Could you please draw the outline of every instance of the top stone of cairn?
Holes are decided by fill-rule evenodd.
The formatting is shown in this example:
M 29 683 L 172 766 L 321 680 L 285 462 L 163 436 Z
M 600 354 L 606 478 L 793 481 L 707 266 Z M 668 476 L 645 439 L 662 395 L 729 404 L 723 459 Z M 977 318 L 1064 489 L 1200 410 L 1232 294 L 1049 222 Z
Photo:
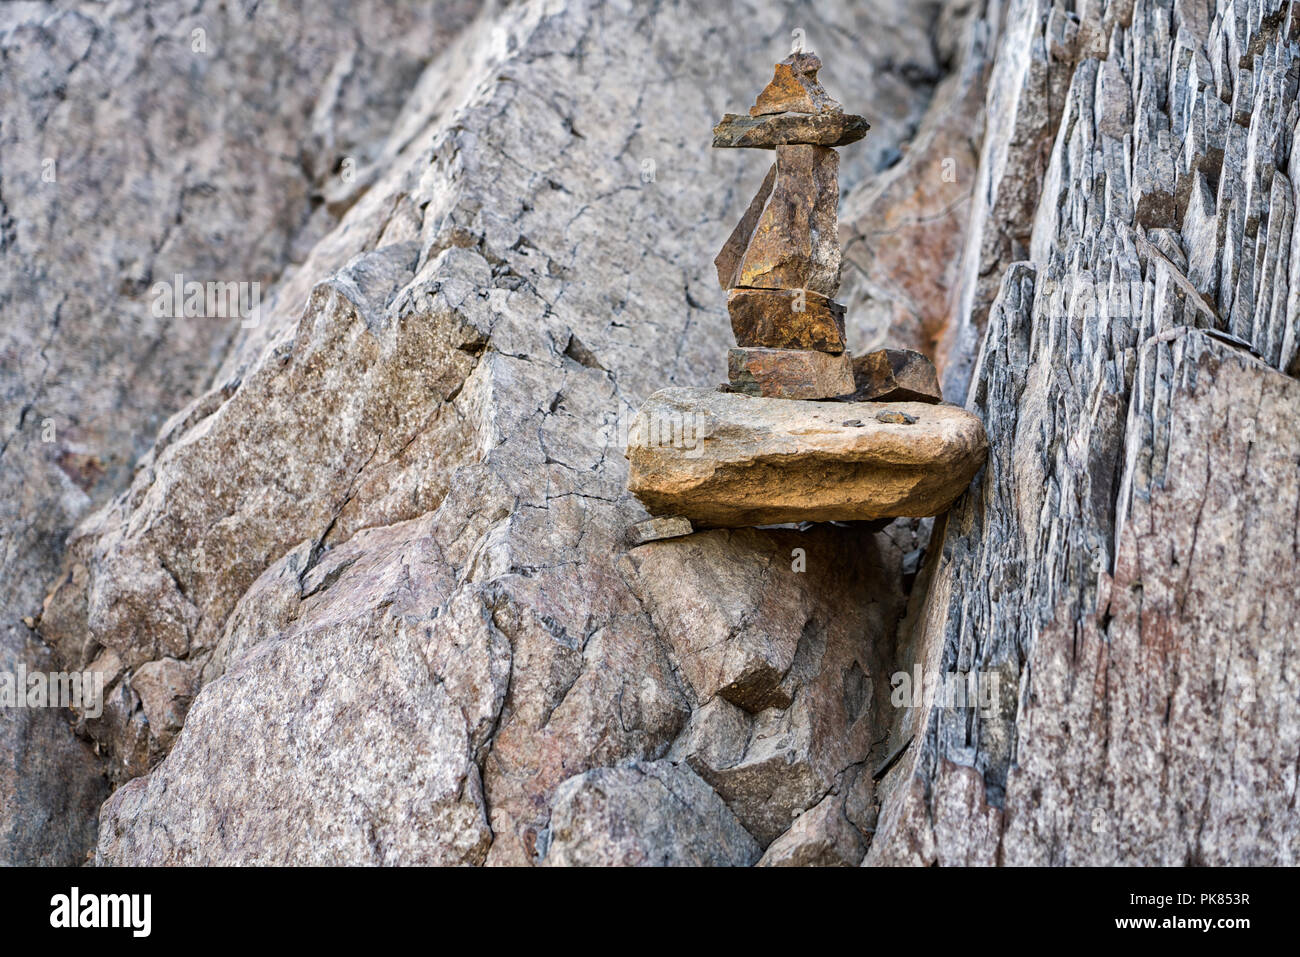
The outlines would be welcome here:
M 843 146 L 861 139 L 870 128 L 864 117 L 845 113 L 840 104 L 825 91 L 817 77 L 823 63 L 813 52 L 796 52 L 776 65 L 773 78 L 760 93 L 748 115 L 726 114 L 714 130 L 713 146 L 719 148 L 748 148 L 771 149 L 786 145 Z
M 749 110 L 749 114 L 754 117 L 790 112 L 817 114 L 842 112 L 842 106 L 827 94 L 816 77 L 822 66 L 820 59 L 813 52 L 795 52 L 776 65 L 773 79 L 760 93 L 755 104 Z

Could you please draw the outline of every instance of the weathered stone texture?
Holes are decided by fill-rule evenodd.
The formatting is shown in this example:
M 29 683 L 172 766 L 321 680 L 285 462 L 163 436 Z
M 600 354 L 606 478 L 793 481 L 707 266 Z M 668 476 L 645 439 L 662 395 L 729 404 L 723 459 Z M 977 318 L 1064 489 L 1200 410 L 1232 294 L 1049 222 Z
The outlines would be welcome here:
M 713 148 L 773 148 L 783 145 L 802 144 L 829 147 L 840 147 L 861 140 L 871 127 L 862 116 L 840 113 L 819 114 L 783 113 L 753 117 L 727 113 L 713 129 Z
M 4 427 L 0 443 L 0 667 L 94 667 L 111 685 L 104 717 L 75 723 L 52 711 L 0 713 L 0 861 L 100 863 L 856 863 L 1297 863 L 1295 773 L 1300 747 L 1295 661 L 1300 253 L 1297 4 L 1275 0 L 818 4 L 815 22 L 793 24 L 784 5 L 717 6 L 535 1 L 509 5 L 261 4 L 2 5 L 0 116 Z M 843 198 L 843 235 L 784 218 L 809 243 L 781 281 L 830 295 L 842 240 L 849 348 L 909 347 L 935 357 L 950 406 L 890 403 L 911 425 L 846 402 L 807 435 L 924 435 L 936 416 L 987 425 L 989 464 L 944 518 L 919 522 L 695 533 L 633 546 L 627 531 L 648 516 L 626 492 L 621 437 L 640 402 L 663 387 L 718 383 L 732 330 L 709 258 L 759 189 L 746 239 L 772 205 L 765 163 L 712 153 L 707 132 L 727 104 L 745 103 L 797 25 L 874 127 L 828 177 L 828 161 L 800 166 L 805 188 Z M 264 283 L 258 324 L 155 318 L 150 285 L 175 275 Z M 890 705 L 889 675 L 912 668 L 998 681 L 987 710 Z M 839 128 L 774 112 L 740 136 Z M 723 290 L 737 285 L 744 243 L 717 265 Z M 778 162 L 816 159 L 825 146 L 778 144 Z
M 854 389 L 853 368 L 849 354 L 785 348 L 735 348 L 728 351 L 728 377 L 731 390 L 748 396 L 800 400 L 820 400 L 849 395 Z
M 629 488 L 651 511 L 685 515 L 701 525 L 738 526 L 801 521 L 854 521 L 900 516 L 927 516 L 942 513 L 966 487 L 986 459 L 985 432 L 976 416 L 952 406 L 910 402 L 890 403 L 823 402 L 757 398 L 705 389 L 665 389 L 649 397 L 638 413 L 629 435 Z M 878 411 L 903 412 L 910 421 L 881 420 Z
M 80 524 L 55 575 L 50 547 L 28 607 L 52 587 L 37 628 L 64 664 L 100 669 L 112 685 L 104 717 L 80 729 L 101 748 L 117 789 L 99 817 L 100 863 L 390 862 L 528 864 L 560 847 L 550 830 L 553 795 L 577 774 L 664 758 L 695 709 L 646 610 L 616 570 L 628 528 L 647 515 L 626 493 L 620 434 L 632 406 L 662 381 L 712 382 L 729 335 L 723 298 L 707 279 L 708 255 L 763 171 L 713 169 L 709 149 L 683 145 L 682 128 L 712 122 L 719 83 L 732 100 L 752 95 L 748 70 L 719 77 L 710 51 L 731 17 L 713 6 L 636 15 L 630 3 L 494 7 L 472 23 L 446 19 L 453 37 L 403 21 L 393 47 L 417 46 L 390 113 L 348 101 L 376 125 L 360 134 L 358 176 L 334 183 L 335 154 L 323 161 L 317 213 L 292 216 L 293 195 L 258 159 L 234 165 L 255 183 L 245 208 L 204 212 L 241 191 L 218 178 L 214 192 L 176 187 L 205 205 L 186 224 L 239 223 L 258 243 L 233 243 L 204 233 L 164 263 L 167 270 L 266 280 L 257 326 L 213 329 L 199 347 L 177 338 L 155 355 L 158 410 L 179 407 L 135 466 L 108 469 L 102 496 L 118 494 Z M 867 14 L 837 3 L 822 9 L 825 51 L 844 55 L 836 77 L 882 107 L 881 137 L 841 171 L 848 186 L 878 168 L 924 107 L 930 85 L 906 82 L 893 64 L 900 39 L 934 72 L 923 14 L 902 16 L 889 38 L 870 34 Z M 244 143 L 274 144 L 301 178 L 299 132 L 259 140 L 243 129 Z M 674 111 L 637 110 L 662 94 L 664 77 L 673 76 Z M 332 76 L 345 91 L 368 67 L 340 60 Z M 277 103 L 286 115 L 323 123 L 327 109 Z M 762 7 L 757 36 L 781 31 L 783 13 Z M 757 68 L 772 52 L 757 42 L 733 48 Z M 85 794 L 75 826 L 83 841 L 95 795 Z M 222 152 L 204 137 L 197 176 Z M 168 241 L 144 216 L 145 244 Z M 118 278 L 93 273 L 95 288 L 118 288 Z M 114 390 L 124 377 L 100 367 Z
M 166 417 L 206 390 L 241 320 L 158 315 L 156 283 L 188 282 L 261 283 L 264 300 L 291 262 L 300 262 L 338 219 L 337 206 L 319 204 L 319 194 L 352 191 L 341 175 L 345 161 L 358 182 L 372 176 L 386 132 L 403 110 L 412 83 L 428 62 L 478 11 L 475 0 L 429 5 L 374 5 L 360 17 L 355 2 L 246 4 L 133 0 L 114 4 L 5 3 L 0 10 L 0 163 L 4 180 L 0 205 L 0 309 L 0 576 L 0 667 L 47 668 L 52 662 L 22 619 L 35 619 L 58 568 L 63 543 L 79 518 L 123 488 Z M 93 846 L 95 808 L 106 791 L 103 761 L 69 730 L 65 713 L 0 711 L 0 790 L 0 862 L 78 864 Z
M 840 105 L 828 95 L 818 80 L 817 75 L 822 65 L 821 61 L 815 54 L 808 52 L 795 52 L 776 65 L 773 79 L 759 94 L 755 104 L 750 109 L 750 115 L 755 117 L 790 112 L 812 114 L 840 112 Z
M 734 278 L 723 286 L 780 289 L 807 289 L 833 298 L 839 287 L 841 256 L 837 228 L 839 156 L 834 149 L 819 146 L 793 145 L 776 147 L 775 177 L 769 194 L 761 191 L 753 202 L 763 203 L 755 218 L 753 205 L 741 225 L 753 220 L 753 226 L 738 256 Z M 742 226 L 738 226 L 732 240 L 738 238 Z
M 980 177 L 993 201 L 973 217 L 970 241 L 981 249 L 960 321 L 980 324 L 978 302 L 988 294 L 987 330 L 967 395 L 990 432 L 990 464 L 937 530 L 929 591 L 899 658 L 942 673 L 1000 678 L 993 708 L 974 713 L 935 702 L 899 714 L 890 744 L 913 743 L 881 783 L 881 817 L 867 863 L 1294 864 L 1300 857 L 1300 834 L 1292 805 L 1300 726 L 1293 658 L 1296 604 L 1300 385 L 1290 376 L 1297 332 L 1294 204 L 1300 20 L 1294 3 L 1245 3 L 1218 5 L 1137 3 L 1072 18 L 1041 4 L 1018 3 L 995 67 Z M 1014 157 L 1048 143 L 1041 167 Z M 1002 224 L 1028 222 L 1030 235 L 1007 234 Z M 1032 216 L 1000 215 L 1009 203 Z M 1019 96 L 1010 113 L 992 108 Z M 979 290 L 996 276 L 996 296 Z
M 663 761 L 617 768 L 602 768 L 570 779 L 556 790 L 547 850 L 541 862 L 547 866 L 748 866 L 756 862 L 760 848 L 714 791 L 687 767 Z
M 853 366 L 856 389 L 854 396 L 856 400 L 941 402 L 942 395 L 934 365 L 924 355 L 910 350 L 883 349 L 853 357 Z
M 739 346 L 781 349 L 802 349 L 833 353 L 845 352 L 844 309 L 840 304 L 824 296 L 804 290 L 733 289 L 728 297 L 728 310 L 734 335 Z

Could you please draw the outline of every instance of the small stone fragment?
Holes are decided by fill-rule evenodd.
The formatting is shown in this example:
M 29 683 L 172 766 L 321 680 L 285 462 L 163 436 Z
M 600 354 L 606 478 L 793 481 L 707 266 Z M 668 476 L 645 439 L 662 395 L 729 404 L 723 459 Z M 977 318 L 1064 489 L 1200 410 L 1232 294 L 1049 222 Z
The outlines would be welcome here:
M 883 423 L 890 424 L 899 424 L 908 425 L 913 424 L 917 421 L 916 418 L 904 412 L 893 410 L 888 410 L 880 412 L 876 416 L 876 420 Z
M 770 149 L 783 145 L 815 145 L 827 147 L 840 147 L 863 139 L 870 126 L 864 118 L 855 114 L 835 113 L 810 114 L 789 112 L 753 117 L 736 114 L 726 114 L 713 130 L 713 148 L 757 148 Z
M 720 285 L 724 289 L 730 289 L 739 284 L 737 276 L 741 263 L 773 188 L 777 172 L 777 165 L 773 164 L 749 206 L 715 258 L 715 265 Z
M 776 180 L 747 239 L 736 272 L 726 287 L 807 289 L 833 298 L 840 283 L 841 253 L 838 238 L 838 154 L 834 149 L 818 146 L 796 145 L 776 147 Z M 724 248 L 724 253 L 733 248 L 755 208 L 754 203 Z
M 934 403 L 942 401 L 941 390 L 933 363 L 926 356 L 911 350 L 882 349 L 854 357 L 853 368 L 856 389 L 853 397 L 855 401 L 914 401 Z
M 742 347 L 813 350 L 830 353 L 845 352 L 844 306 L 824 296 L 807 290 L 778 290 L 737 288 L 732 290 L 728 298 L 728 308 L 732 328 L 737 344 Z
M 691 534 L 694 530 L 689 520 L 680 516 L 661 516 L 651 518 L 630 526 L 627 537 L 630 544 L 636 546 L 653 541 L 679 537 Z
M 729 381 L 734 391 L 749 395 L 770 398 L 805 399 L 824 399 L 847 395 L 853 391 L 853 371 L 849 355 L 791 349 L 735 348 L 728 352 Z
M 755 104 L 749 110 L 751 117 L 788 112 L 815 113 L 827 113 L 841 111 L 841 105 L 828 95 L 816 77 L 822 66 L 820 59 L 812 52 L 798 52 L 791 55 L 776 65 L 773 79 L 760 93 Z

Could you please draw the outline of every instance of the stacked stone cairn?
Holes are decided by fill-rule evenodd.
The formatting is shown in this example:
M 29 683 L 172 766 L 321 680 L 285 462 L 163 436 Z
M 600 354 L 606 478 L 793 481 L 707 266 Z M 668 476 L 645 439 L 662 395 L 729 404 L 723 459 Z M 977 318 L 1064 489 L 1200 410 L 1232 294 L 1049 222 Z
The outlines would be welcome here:
M 776 65 L 774 76 L 746 115 L 728 113 L 713 130 L 713 147 L 774 150 L 775 160 L 753 200 L 714 260 L 737 345 L 728 353 L 728 383 L 719 390 L 666 388 L 648 398 L 628 436 L 629 488 L 655 517 L 630 531 L 631 543 L 689 533 L 692 525 L 733 526 L 932 515 L 947 509 L 983 464 L 988 446 L 981 422 L 968 412 L 943 403 L 934 367 L 926 357 L 908 350 L 879 350 L 854 359 L 847 349 L 844 306 L 834 300 L 840 285 L 841 254 L 838 238 L 838 148 L 862 139 L 870 127 L 863 117 L 846 113 L 817 80 L 822 61 L 812 52 L 796 52 Z

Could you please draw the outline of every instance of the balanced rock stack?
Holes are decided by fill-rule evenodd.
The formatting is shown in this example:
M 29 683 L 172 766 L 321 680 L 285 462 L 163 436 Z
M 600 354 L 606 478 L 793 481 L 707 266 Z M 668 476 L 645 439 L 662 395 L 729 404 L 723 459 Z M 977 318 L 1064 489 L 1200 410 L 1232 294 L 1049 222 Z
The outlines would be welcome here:
M 713 147 L 774 149 L 776 162 L 715 260 L 737 346 L 728 353 L 728 384 L 721 389 L 671 388 L 654 392 L 639 411 L 628 438 L 629 488 L 656 518 L 632 530 L 632 542 L 687 533 L 694 526 L 731 526 L 935 515 L 948 508 L 986 460 L 987 442 L 981 422 L 967 411 L 942 403 L 935 368 L 923 355 L 903 350 L 880 350 L 854 359 L 847 350 L 844 307 L 834 300 L 840 281 L 838 226 L 838 147 L 860 140 L 869 128 L 863 117 L 845 113 L 817 81 L 822 62 L 811 52 L 797 52 L 780 63 L 747 115 L 727 114 L 714 130 Z
M 822 399 L 851 394 L 856 386 L 845 340 L 844 307 L 833 299 L 839 288 L 841 259 L 838 238 L 838 146 L 861 139 L 869 127 L 863 117 L 845 114 L 816 79 L 822 63 L 813 53 L 795 53 L 776 66 L 775 75 L 746 116 L 727 114 L 714 130 L 713 146 L 775 149 L 775 161 L 756 196 L 715 260 L 719 282 L 728 293 L 728 308 L 737 346 L 728 355 L 729 379 L 733 390 L 756 396 L 798 399 Z

